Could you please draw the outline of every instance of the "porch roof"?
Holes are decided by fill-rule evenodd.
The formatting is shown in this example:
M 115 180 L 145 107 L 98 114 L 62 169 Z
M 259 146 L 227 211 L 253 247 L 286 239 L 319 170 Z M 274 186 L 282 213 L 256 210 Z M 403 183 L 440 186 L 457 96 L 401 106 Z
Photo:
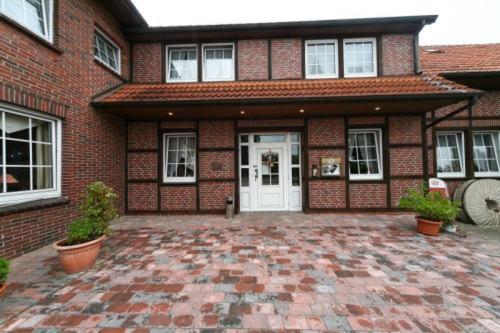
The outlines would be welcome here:
M 437 76 L 415 76 L 328 79 L 314 80 L 310 79 L 288 80 L 175 83 L 149 84 L 125 84 L 95 98 L 92 104 L 97 107 L 108 110 L 120 115 L 135 118 L 145 117 L 145 114 L 155 108 L 154 117 L 159 118 L 176 109 L 188 114 L 190 107 L 194 113 L 188 117 L 200 116 L 200 106 L 215 107 L 221 114 L 206 114 L 206 118 L 217 117 L 231 117 L 237 115 L 242 108 L 249 109 L 258 105 L 263 112 L 263 106 L 273 105 L 273 110 L 282 109 L 288 105 L 293 106 L 294 113 L 300 107 L 315 105 L 315 110 L 320 106 L 331 111 L 323 114 L 328 115 L 334 111 L 338 114 L 340 110 L 335 111 L 334 104 L 343 104 L 342 113 L 366 113 L 371 114 L 386 105 L 385 112 L 398 112 L 398 107 L 403 112 L 421 113 L 477 95 L 481 92 Z M 275 116 L 289 116 L 290 114 L 274 113 Z M 224 109 L 233 111 L 228 113 L 222 113 Z M 419 103 L 410 103 L 418 99 Z M 259 116 L 265 116 L 265 111 Z

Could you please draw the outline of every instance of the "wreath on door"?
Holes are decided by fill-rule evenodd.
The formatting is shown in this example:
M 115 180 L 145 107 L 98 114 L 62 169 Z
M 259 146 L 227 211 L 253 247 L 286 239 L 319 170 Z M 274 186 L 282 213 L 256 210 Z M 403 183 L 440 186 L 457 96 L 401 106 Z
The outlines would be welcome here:
M 275 162 L 273 158 L 274 157 L 277 155 L 270 150 L 268 153 L 263 154 L 264 161 L 263 163 L 267 164 L 270 170 L 273 166 L 274 166 Z

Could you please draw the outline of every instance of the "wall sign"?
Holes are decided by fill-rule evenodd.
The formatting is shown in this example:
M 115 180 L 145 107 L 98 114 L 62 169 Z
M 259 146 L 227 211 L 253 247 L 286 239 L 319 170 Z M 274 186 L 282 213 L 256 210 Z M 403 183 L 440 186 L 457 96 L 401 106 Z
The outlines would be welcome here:
M 324 157 L 322 158 L 321 159 L 321 175 L 329 177 L 340 176 L 340 158 L 336 157 Z

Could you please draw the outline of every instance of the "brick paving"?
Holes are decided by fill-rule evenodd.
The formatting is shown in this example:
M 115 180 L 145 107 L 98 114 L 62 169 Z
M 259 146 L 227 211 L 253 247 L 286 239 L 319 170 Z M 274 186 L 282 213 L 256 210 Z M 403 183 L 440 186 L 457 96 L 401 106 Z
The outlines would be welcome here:
M 108 240 L 94 269 L 80 274 L 66 275 L 61 271 L 54 252 L 48 247 L 14 260 L 9 290 L 0 300 L 0 331 L 29 332 L 144 332 L 195 331 L 210 332 L 233 329 L 240 331 L 283 330 L 306 331 L 500 332 L 500 243 L 471 232 L 466 239 L 446 233 L 436 238 L 416 234 L 413 218 L 408 215 L 255 215 L 241 216 L 232 223 L 215 216 L 157 217 L 125 217 L 114 225 L 115 232 Z

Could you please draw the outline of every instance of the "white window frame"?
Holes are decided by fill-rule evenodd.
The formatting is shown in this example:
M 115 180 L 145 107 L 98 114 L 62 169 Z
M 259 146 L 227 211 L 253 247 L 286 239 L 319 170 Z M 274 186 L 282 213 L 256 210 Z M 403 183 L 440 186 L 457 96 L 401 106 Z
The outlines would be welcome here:
M 52 123 L 52 145 L 53 149 L 52 154 L 53 166 L 52 168 L 53 188 L 49 189 L 20 191 L 18 192 L 8 192 L 0 193 L 0 206 L 3 206 L 15 204 L 36 200 L 52 198 L 61 196 L 61 191 L 62 177 L 61 173 L 62 167 L 61 157 L 62 147 L 62 124 L 60 119 L 50 116 L 42 115 L 17 107 L 0 103 L 0 117 L 2 117 L 1 122 L 5 124 L 5 113 L 9 113 L 40 120 Z M 1 140 L 0 142 L 3 146 L 1 151 L 6 152 L 6 140 Z M 5 159 L 3 166 L 2 175 L 6 173 L 7 164 Z M 4 181 L 0 185 L 0 186 L 4 186 Z
M 198 80 L 199 75 L 198 70 L 198 64 L 199 54 L 198 45 L 196 44 L 181 44 L 179 45 L 167 45 L 166 48 L 166 62 L 167 66 L 166 71 L 166 82 L 172 83 L 185 82 L 197 82 Z M 192 79 L 171 79 L 170 76 L 170 68 L 171 70 L 170 61 L 170 51 L 175 50 L 182 50 L 191 49 L 194 48 L 196 52 L 196 66 L 195 77 Z
M 351 38 L 343 40 L 343 55 L 344 77 L 348 78 L 365 77 L 376 77 L 378 72 L 377 65 L 377 42 L 376 38 Z M 346 44 L 352 42 L 373 42 L 373 52 L 372 56 L 373 66 L 373 72 L 363 73 L 357 73 L 351 74 L 347 73 L 346 66 L 347 66 L 346 61 Z
M 195 183 L 197 175 L 197 165 L 198 161 L 197 154 L 198 156 L 197 145 L 197 141 L 196 133 L 192 132 L 187 132 L 183 133 L 165 133 L 163 136 L 163 183 Z M 168 137 L 194 137 L 195 141 L 194 170 L 192 177 L 168 177 L 167 171 L 168 171 Z
M 305 48 L 304 53 L 305 61 L 305 73 L 306 79 L 316 79 L 335 78 L 339 78 L 339 72 L 338 39 L 328 39 L 326 40 L 309 40 L 305 41 Z M 334 58 L 335 72 L 331 74 L 327 73 L 328 74 L 309 74 L 308 71 L 309 66 L 308 55 L 308 50 L 307 50 L 310 45 L 319 44 L 323 44 L 326 43 L 334 43 Z
M 436 170 L 438 178 L 463 178 L 466 176 L 465 155 L 465 133 L 462 131 L 437 131 L 436 134 L 436 148 L 435 152 L 436 156 Z M 438 146 L 439 142 L 438 135 L 457 135 L 461 137 L 462 148 L 458 147 L 459 157 L 461 165 L 462 172 L 437 172 L 439 160 L 439 155 Z
M 500 175 L 500 131 L 496 130 L 492 130 L 490 131 L 484 130 L 486 131 L 474 131 L 472 134 L 473 138 L 472 136 L 473 143 L 472 141 L 473 151 L 475 150 L 474 139 L 474 135 L 479 134 L 492 134 L 493 136 L 493 142 L 497 163 L 499 167 L 499 171 L 497 172 L 474 172 L 474 176 L 477 177 L 499 177 Z M 474 153 L 473 159 L 473 163 L 475 163 L 476 156 L 475 155 L 475 151 Z
M 203 81 L 209 82 L 214 81 L 234 81 L 235 79 L 236 60 L 235 57 L 235 43 L 205 43 L 207 44 L 202 44 L 202 73 Z M 207 78 L 206 73 L 206 52 L 207 48 L 216 47 L 218 46 L 224 47 L 227 46 L 231 46 L 232 48 L 232 70 L 231 77 L 227 78 Z
M 94 55 L 94 60 L 95 58 L 98 62 L 114 72 L 120 75 L 121 73 L 121 48 L 105 33 L 101 30 L 95 26 L 94 30 L 93 43 L 93 47 L 92 51 Z M 97 46 L 95 45 L 96 41 L 96 36 L 98 35 L 112 46 L 116 48 L 117 52 L 117 57 L 116 61 L 117 67 L 116 69 L 112 67 L 95 55 L 95 49 Z
M 41 0 L 42 7 L 42 11 L 45 34 L 42 34 L 28 26 L 26 23 L 11 15 L 5 11 L 4 6 L 5 2 L 10 0 L 0 0 L 0 14 L 5 16 L 13 20 L 21 25 L 36 35 L 46 40 L 51 43 L 53 42 L 53 0 Z M 24 7 L 27 0 L 22 0 L 23 4 L 24 19 L 26 19 L 26 11 Z
M 375 128 L 366 128 L 361 129 L 352 129 L 348 131 L 348 136 L 352 133 L 370 133 L 375 134 L 377 158 L 379 172 L 376 174 L 350 174 L 350 147 L 348 141 L 347 146 L 349 153 L 349 157 L 347 163 L 346 169 L 349 174 L 349 180 L 382 180 L 384 176 L 383 173 L 383 158 L 382 135 L 382 130 Z

